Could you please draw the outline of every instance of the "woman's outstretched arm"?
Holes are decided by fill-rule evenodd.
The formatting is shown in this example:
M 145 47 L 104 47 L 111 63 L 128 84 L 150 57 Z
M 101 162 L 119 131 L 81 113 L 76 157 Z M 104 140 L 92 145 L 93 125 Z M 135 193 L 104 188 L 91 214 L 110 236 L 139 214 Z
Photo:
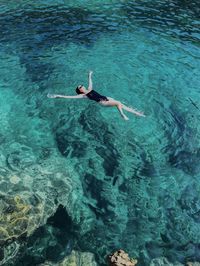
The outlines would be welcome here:
M 80 99 L 83 98 L 81 99 L 86 98 L 88 97 L 85 95 L 81 95 L 69 96 L 54 94 L 48 94 L 47 97 L 50 98 L 60 98 L 75 99 Z
M 93 72 L 91 71 L 89 71 L 88 78 L 88 90 L 86 91 L 90 92 L 93 88 L 92 77 Z

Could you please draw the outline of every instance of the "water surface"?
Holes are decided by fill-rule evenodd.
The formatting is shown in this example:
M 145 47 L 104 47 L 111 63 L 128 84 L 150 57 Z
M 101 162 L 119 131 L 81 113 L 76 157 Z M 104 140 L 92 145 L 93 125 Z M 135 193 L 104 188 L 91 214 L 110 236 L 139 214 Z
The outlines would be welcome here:
M 152 258 L 165 256 L 171 261 L 200 260 L 200 215 L 199 180 L 200 160 L 199 126 L 200 110 L 200 52 L 199 48 L 200 34 L 200 5 L 198 1 L 100 1 L 42 1 L 34 2 L 30 0 L 9 2 L 0 0 L 0 114 L 1 193 L 11 197 L 19 195 L 31 205 L 40 218 L 34 220 L 34 226 L 40 228 L 33 235 L 30 228 L 30 217 L 26 229 L 33 237 L 17 240 L 23 255 L 16 255 L 14 265 L 38 265 L 46 260 L 57 261 L 69 254 L 71 249 L 94 252 L 99 265 L 105 265 L 105 256 L 116 249 L 123 248 L 133 257 L 137 257 L 142 265 L 148 265 Z M 105 108 L 86 100 L 47 99 L 47 93 L 59 93 L 73 95 L 78 84 L 87 84 L 87 73 L 90 69 L 94 71 L 94 88 L 103 94 L 115 98 L 146 113 L 146 118 L 139 118 L 129 114 L 130 121 L 123 121 L 116 110 Z M 57 251 L 52 256 L 52 249 Z

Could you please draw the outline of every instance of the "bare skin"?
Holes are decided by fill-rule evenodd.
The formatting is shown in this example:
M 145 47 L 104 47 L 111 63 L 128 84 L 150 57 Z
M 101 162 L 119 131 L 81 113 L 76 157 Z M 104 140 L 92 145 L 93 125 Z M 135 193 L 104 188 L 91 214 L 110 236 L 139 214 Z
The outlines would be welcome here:
M 107 97 L 108 101 L 104 100 L 99 101 L 98 103 L 106 107 L 117 107 L 118 110 L 121 116 L 124 120 L 129 120 L 129 118 L 124 114 L 123 110 L 127 111 L 136 115 L 145 117 L 145 115 L 143 113 L 136 110 L 121 103 L 121 102 L 109 97 Z M 88 93 L 93 89 L 92 76 L 93 71 L 90 71 L 88 75 L 88 89 L 86 89 L 83 85 L 79 85 L 78 87 L 81 94 L 73 96 L 69 96 L 54 94 L 48 94 L 47 97 L 52 98 L 57 98 L 76 99 L 90 99 L 87 97 L 87 93 Z

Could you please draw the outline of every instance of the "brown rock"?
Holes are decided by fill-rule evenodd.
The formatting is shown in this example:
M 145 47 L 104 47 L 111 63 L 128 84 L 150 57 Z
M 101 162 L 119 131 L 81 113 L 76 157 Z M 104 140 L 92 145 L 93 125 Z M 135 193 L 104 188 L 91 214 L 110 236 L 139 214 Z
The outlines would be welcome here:
M 130 259 L 127 253 L 126 253 L 122 250 L 121 249 L 112 254 L 108 256 L 108 265 L 111 266 L 135 266 L 137 264 L 137 260 L 133 259 Z

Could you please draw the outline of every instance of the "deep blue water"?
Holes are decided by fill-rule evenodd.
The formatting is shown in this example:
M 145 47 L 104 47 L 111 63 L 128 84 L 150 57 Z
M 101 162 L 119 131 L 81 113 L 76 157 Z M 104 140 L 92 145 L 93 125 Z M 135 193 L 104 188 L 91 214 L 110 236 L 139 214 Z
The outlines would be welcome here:
M 0 169 L 0 245 L 0 265 L 38 265 L 46 260 L 57 262 L 70 253 L 72 249 L 93 252 L 99 265 L 105 265 L 105 256 L 115 250 L 121 248 L 127 251 L 131 257 L 137 257 L 140 265 L 149 265 L 151 259 L 164 256 L 173 262 L 177 261 L 200 260 L 200 144 L 199 140 L 200 94 L 200 1 L 152 1 L 148 0 L 128 1 L 68 1 L 33 1 L 29 0 L 9 1 L 0 0 Z M 130 121 L 123 121 L 115 108 L 104 108 L 94 102 L 83 100 L 50 99 L 46 97 L 47 93 L 56 93 L 74 95 L 77 84 L 87 84 L 87 74 L 89 69 L 94 71 L 93 81 L 95 90 L 145 112 L 146 117 L 137 117 L 127 112 Z

